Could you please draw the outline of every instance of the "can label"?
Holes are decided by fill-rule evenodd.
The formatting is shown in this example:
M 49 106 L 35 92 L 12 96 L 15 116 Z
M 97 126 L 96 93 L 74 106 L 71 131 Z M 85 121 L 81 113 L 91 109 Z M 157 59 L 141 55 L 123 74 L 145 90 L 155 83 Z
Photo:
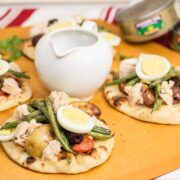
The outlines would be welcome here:
M 137 31 L 139 35 L 144 36 L 153 34 L 157 32 L 164 27 L 164 22 L 161 17 L 162 16 L 156 16 L 141 22 L 137 24 L 136 25 Z

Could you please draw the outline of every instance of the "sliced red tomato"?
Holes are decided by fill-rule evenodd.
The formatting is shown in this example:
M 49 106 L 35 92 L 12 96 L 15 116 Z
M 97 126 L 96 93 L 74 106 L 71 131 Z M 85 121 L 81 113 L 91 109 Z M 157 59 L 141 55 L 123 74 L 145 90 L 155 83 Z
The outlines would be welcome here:
M 93 149 L 94 145 L 94 143 L 93 139 L 88 136 L 89 135 L 84 135 L 83 141 L 79 144 L 76 144 L 72 146 L 73 151 L 75 151 L 77 153 L 84 153 L 89 151 Z
M 0 91 L 0 96 L 5 96 L 5 93 L 2 91 Z

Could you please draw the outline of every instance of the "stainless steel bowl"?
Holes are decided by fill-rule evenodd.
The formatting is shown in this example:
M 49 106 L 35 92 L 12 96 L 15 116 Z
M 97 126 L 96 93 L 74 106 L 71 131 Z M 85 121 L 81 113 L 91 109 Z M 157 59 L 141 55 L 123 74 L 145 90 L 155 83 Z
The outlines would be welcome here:
M 130 42 L 143 42 L 151 40 L 159 37 L 165 34 L 178 22 L 178 18 L 174 5 L 174 0 L 144 0 L 143 2 L 139 3 L 134 6 L 127 9 L 121 12 L 117 13 L 116 19 L 123 33 L 126 40 Z

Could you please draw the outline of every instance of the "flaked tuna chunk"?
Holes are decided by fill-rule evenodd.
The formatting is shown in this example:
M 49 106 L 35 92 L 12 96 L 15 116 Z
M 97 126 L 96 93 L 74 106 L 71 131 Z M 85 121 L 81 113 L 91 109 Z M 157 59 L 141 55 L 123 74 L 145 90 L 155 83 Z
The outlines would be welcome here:
M 57 111 L 59 107 L 64 105 L 68 105 L 69 103 L 70 98 L 69 97 L 66 93 L 62 92 L 52 91 L 50 95 L 49 96 L 49 97 L 53 104 L 54 111 L 57 112 Z
M 16 119 L 20 119 L 27 115 L 31 114 L 30 113 L 28 110 L 28 108 L 27 104 L 21 104 L 23 105 L 19 105 L 15 110 L 13 115 Z
M 143 104 L 143 100 L 142 93 L 143 95 L 142 89 L 143 85 L 142 83 L 138 83 L 133 86 L 125 86 L 125 92 L 127 93 L 129 102 L 131 102 L 129 103 L 133 105 L 138 104 Z
M 56 140 L 53 140 L 49 142 L 49 143 L 44 149 L 42 156 L 42 160 L 51 159 L 61 151 L 61 146 L 60 142 Z
M 2 91 L 10 95 L 16 95 L 21 93 L 22 91 L 21 87 L 20 89 L 18 82 L 14 79 L 12 78 L 5 78 L 3 82 L 3 85 L 1 89 Z
M 170 80 L 169 82 L 167 81 L 163 81 L 161 85 L 161 91 L 160 96 L 164 102 L 168 105 L 173 105 L 173 92 L 172 88 L 174 85 L 174 81 Z
M 25 143 L 28 138 L 32 133 L 35 129 L 43 125 L 40 123 L 36 123 L 36 120 L 34 119 L 32 119 L 29 123 L 26 121 L 21 122 L 17 127 L 15 131 L 15 143 L 23 147 L 25 146 Z

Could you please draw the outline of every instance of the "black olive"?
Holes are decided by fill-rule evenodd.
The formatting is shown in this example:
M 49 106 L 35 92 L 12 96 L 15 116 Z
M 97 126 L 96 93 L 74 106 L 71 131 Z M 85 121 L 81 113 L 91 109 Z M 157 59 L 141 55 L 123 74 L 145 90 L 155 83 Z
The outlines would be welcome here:
M 48 21 L 48 26 L 52 25 L 53 24 L 59 20 L 57 19 L 52 19 Z
M 3 79 L 0 79 L 0 90 L 2 88 L 3 84 Z
M 176 86 L 173 86 L 172 91 L 173 89 L 173 98 L 174 104 L 176 104 L 180 102 L 180 87 Z
M 66 130 L 64 131 L 66 136 L 67 136 L 68 142 L 69 140 L 70 145 L 79 144 L 83 141 L 83 134 L 81 134 L 70 132 Z
M 32 45 L 35 47 L 38 42 L 43 35 L 44 34 L 40 34 L 36 35 L 37 36 L 32 37 Z
M 174 77 L 170 79 L 175 82 L 175 85 L 173 86 L 177 86 L 180 87 L 180 77 L 178 76 Z

